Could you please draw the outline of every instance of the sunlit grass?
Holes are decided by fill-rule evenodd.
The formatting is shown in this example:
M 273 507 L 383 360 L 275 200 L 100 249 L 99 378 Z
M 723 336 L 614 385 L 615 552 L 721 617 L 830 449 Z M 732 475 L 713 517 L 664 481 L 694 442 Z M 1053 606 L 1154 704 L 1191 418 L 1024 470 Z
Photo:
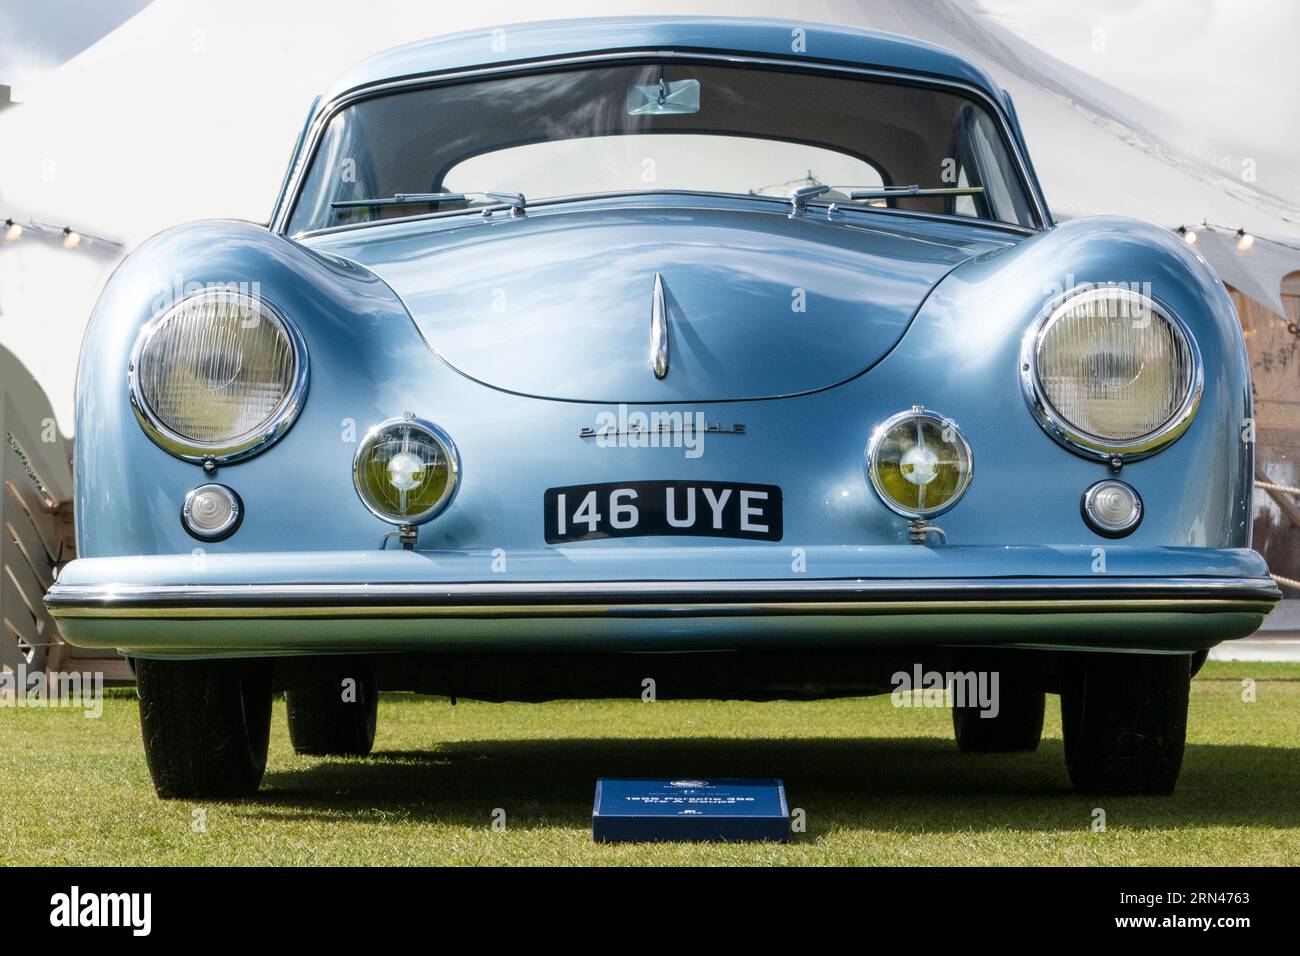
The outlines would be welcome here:
M 364 761 L 296 757 L 289 745 L 282 702 L 277 704 L 268 777 L 257 799 L 234 803 L 158 801 L 153 794 L 141 750 L 136 704 L 130 692 L 115 692 L 97 721 L 72 710 L 0 709 L 0 864 L 919 864 L 1296 865 L 1300 859 L 1300 665 L 1211 664 L 1194 683 L 1188 750 L 1178 791 L 1172 798 L 1085 798 L 1070 792 L 1053 696 L 1043 745 L 1032 755 L 976 757 L 956 753 L 947 710 L 895 709 L 887 697 L 807 703 L 568 701 L 543 704 L 491 704 L 390 694 L 381 701 L 377 755 Z M 781 776 L 793 806 L 806 811 L 807 830 L 787 845 L 595 845 L 590 838 L 590 811 L 596 776 Z M 1096 807 L 1106 810 L 1107 832 L 1090 829 Z M 1243 678 L 1255 680 L 1255 702 L 1242 701 Z M 495 808 L 505 810 L 505 832 L 491 829 Z

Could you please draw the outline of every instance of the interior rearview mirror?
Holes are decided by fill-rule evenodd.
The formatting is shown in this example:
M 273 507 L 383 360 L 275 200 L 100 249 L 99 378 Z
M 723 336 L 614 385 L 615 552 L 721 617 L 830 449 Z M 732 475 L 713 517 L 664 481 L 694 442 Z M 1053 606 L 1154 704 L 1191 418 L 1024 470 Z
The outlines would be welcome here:
M 662 76 L 656 84 L 632 84 L 628 89 L 627 109 L 628 115 L 665 115 L 698 113 L 700 106 L 700 82 L 695 79 L 668 81 Z

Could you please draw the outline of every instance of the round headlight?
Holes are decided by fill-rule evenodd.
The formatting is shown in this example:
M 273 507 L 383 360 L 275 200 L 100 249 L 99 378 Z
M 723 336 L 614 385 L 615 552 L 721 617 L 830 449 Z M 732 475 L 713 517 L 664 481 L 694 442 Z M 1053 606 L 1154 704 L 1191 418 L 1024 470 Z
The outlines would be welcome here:
M 363 503 L 378 517 L 390 523 L 414 525 L 430 520 L 450 503 L 458 484 L 460 465 L 458 453 L 449 436 L 434 424 L 408 417 L 386 420 L 370 430 L 362 441 L 354 458 L 354 483 Z
M 129 370 L 132 403 L 140 423 L 157 445 L 190 462 L 211 459 L 224 463 L 248 457 L 268 446 L 287 430 L 301 408 L 307 384 L 307 354 L 299 332 L 267 301 L 230 290 L 212 289 L 187 297 L 147 325 L 137 339 Z
M 970 447 L 954 421 L 915 405 L 912 410 L 891 416 L 875 429 L 867 446 L 866 469 L 870 482 L 885 504 L 900 515 L 913 518 L 933 517 L 951 508 L 965 492 L 972 478 L 973 460 Z
M 1124 288 L 1099 288 L 1073 294 L 1045 312 L 1029 331 L 1022 344 L 1021 377 L 1027 401 L 1046 430 L 1072 450 L 1098 459 L 1143 457 L 1176 440 L 1189 425 L 1200 398 L 1203 376 L 1197 344 L 1181 322 L 1148 297 Z

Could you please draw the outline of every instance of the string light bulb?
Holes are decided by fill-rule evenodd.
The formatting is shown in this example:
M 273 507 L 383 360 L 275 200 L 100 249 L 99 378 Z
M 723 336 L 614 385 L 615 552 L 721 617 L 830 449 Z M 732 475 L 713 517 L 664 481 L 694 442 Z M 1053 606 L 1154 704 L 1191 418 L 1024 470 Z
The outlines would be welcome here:
M 24 228 L 10 217 L 4 221 L 5 229 L 5 239 L 11 241 L 16 240 L 21 237 Z
M 1246 250 L 1253 246 L 1255 239 L 1253 235 L 1245 231 L 1243 227 L 1237 230 L 1237 248 L 1240 250 Z
M 69 227 L 64 227 L 63 232 L 63 244 L 64 248 L 71 249 L 78 247 L 81 242 L 81 235 Z

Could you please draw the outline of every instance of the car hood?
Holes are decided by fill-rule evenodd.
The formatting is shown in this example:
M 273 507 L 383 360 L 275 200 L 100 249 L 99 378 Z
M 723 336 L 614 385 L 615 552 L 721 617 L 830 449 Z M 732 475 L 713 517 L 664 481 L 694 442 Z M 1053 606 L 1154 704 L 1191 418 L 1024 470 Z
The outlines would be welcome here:
M 531 210 L 524 218 L 494 217 L 447 227 L 447 219 L 349 230 L 308 241 L 314 247 L 353 259 L 391 285 L 436 354 L 461 373 L 497 388 L 531 396 L 572 401 L 639 404 L 736 400 L 790 396 L 835 385 L 867 370 L 895 345 L 932 287 L 956 266 L 977 254 L 1008 244 L 979 230 L 907 222 L 883 224 L 827 222 L 823 211 L 794 218 L 775 210 Z M 659 378 L 653 366 L 656 275 L 660 281 L 667 346 L 667 373 Z

